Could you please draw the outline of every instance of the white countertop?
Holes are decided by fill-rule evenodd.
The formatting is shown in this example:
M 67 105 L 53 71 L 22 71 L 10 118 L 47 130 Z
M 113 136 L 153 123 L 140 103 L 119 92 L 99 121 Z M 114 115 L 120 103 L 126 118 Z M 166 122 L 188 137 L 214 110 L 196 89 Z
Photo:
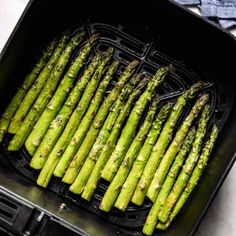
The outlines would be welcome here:
M 221 189 L 217 195 L 208 212 L 200 226 L 195 236 L 236 236 L 236 172 L 236 165 L 234 165 L 230 172 Z M 21 14 L 27 4 L 28 0 L 0 0 L 0 51 L 1 51 Z M 236 29 L 231 32 L 236 36 Z M 199 13 L 199 11 L 195 8 L 191 9 Z

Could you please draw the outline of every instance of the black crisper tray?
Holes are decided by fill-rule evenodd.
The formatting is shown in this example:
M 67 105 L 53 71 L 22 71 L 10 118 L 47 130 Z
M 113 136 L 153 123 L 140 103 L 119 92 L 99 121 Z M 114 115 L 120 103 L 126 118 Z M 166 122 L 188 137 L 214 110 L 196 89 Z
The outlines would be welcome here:
M 168 2 L 154 4 L 147 2 L 142 6 L 138 5 L 130 7 L 119 2 L 116 9 L 113 9 L 114 15 L 105 10 L 105 1 L 101 1 L 98 6 L 93 0 L 81 7 L 85 10 L 80 11 L 75 0 L 68 5 L 59 4 L 55 5 L 46 1 L 35 1 L 31 2 L 24 16 L 4 50 L 0 59 L 0 68 L 4 72 L 0 76 L 0 94 L 5 98 L 1 105 L 2 111 L 27 72 L 27 67 L 30 68 L 33 64 L 31 59 L 37 57 L 43 45 L 54 36 L 59 34 L 65 29 L 70 28 L 74 31 L 81 29 L 85 30 L 88 37 L 94 33 L 100 33 L 100 38 L 93 51 L 105 52 L 110 45 L 115 49 L 114 57 L 122 60 L 118 75 L 131 60 L 138 59 L 140 63 L 137 72 L 153 75 L 157 69 L 164 65 L 172 64 L 175 69 L 168 77 L 163 84 L 157 91 L 160 96 L 161 104 L 166 101 L 174 101 L 182 92 L 196 81 L 203 80 L 206 84 L 202 92 L 208 92 L 211 96 L 211 118 L 209 131 L 213 123 L 217 124 L 221 132 L 218 141 L 207 170 L 195 191 L 173 225 L 167 232 L 163 233 L 156 231 L 157 235 L 187 235 L 193 233 L 197 227 L 203 215 L 234 161 L 233 156 L 235 149 L 230 138 L 236 136 L 235 112 L 234 108 L 235 100 L 235 84 L 232 71 L 233 63 L 226 58 L 220 62 L 215 56 L 219 54 L 231 54 L 236 55 L 235 41 L 226 34 Z M 99 210 L 99 204 L 107 186 L 106 181 L 101 181 L 92 201 L 89 203 L 69 191 L 68 186 L 54 177 L 46 191 L 38 186 L 36 191 L 43 191 L 46 195 L 53 191 L 55 197 L 70 206 L 75 207 L 74 211 L 80 211 L 81 207 L 86 210 L 85 214 L 94 214 L 101 218 L 105 228 L 108 224 L 115 228 L 109 231 L 108 235 L 139 235 L 151 205 L 147 199 L 141 208 L 131 204 L 124 213 L 114 208 L 110 213 L 105 213 Z M 12 135 L 7 135 L 4 140 L 0 152 L 5 164 L 9 164 L 15 168 L 8 167 L 18 174 L 11 180 L 16 182 L 24 176 L 32 189 L 39 173 L 29 167 L 30 157 L 24 149 L 14 153 L 8 152 L 6 148 Z M 75 227 L 90 233 L 89 227 L 94 224 L 93 220 L 87 222 L 88 225 L 77 225 L 72 219 L 72 214 L 63 219 L 63 215 L 58 212 L 50 211 L 46 205 L 36 199 L 29 199 L 23 194 L 25 199 L 46 211 L 51 215 L 56 215 Z M 217 49 L 211 39 L 215 39 L 218 43 L 222 41 L 229 43 L 223 48 Z M 92 234 L 97 235 L 107 235 L 98 227 Z M 16 59 L 11 57 L 12 52 L 16 53 L 16 58 L 21 59 L 18 65 Z M 185 108 L 185 114 L 190 110 L 191 103 Z M 13 72 L 9 72 L 6 68 L 10 68 L 19 76 L 15 77 Z M 173 22 L 166 16 L 167 13 L 174 18 Z M 43 10 L 44 18 L 38 17 Z M 205 40 L 200 38 L 200 34 L 205 35 Z M 24 49 L 28 49 L 24 56 L 22 53 Z M 92 9 L 88 7 L 92 4 L 96 6 Z M 11 189 L 16 195 L 18 190 Z M 7 187 L 0 180 L 0 185 Z M 63 19 L 58 17 L 63 13 Z M 27 34 L 29 28 L 31 33 Z M 56 6 L 56 11 L 52 11 Z M 118 14 L 122 11 L 122 15 Z M 181 25 L 184 21 L 185 25 Z

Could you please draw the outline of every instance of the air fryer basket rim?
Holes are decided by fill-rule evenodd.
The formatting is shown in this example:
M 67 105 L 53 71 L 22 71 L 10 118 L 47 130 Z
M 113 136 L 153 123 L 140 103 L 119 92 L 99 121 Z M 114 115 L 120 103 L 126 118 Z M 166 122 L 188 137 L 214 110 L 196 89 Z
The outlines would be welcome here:
M 194 17 L 198 18 L 198 20 L 203 21 L 204 21 L 205 24 L 209 24 L 211 26 L 209 27 L 214 27 L 223 32 L 236 41 L 236 37 L 233 36 L 230 32 L 225 29 L 220 27 L 220 26 L 202 18 L 202 17 L 197 14 L 193 12 L 187 8 L 175 2 L 175 0 L 165 0 L 167 1 L 171 4 L 175 5 L 175 7 L 179 8 L 184 12 L 186 12 Z M 7 49 L 8 46 L 12 40 L 12 39 L 16 33 L 22 21 L 30 8 L 32 4 L 35 0 L 29 0 L 20 17 L 15 26 L 8 39 L 1 52 L 0 53 L 0 61 L 4 54 Z M 149 0 L 149 2 L 156 1 L 154 0 Z
M 226 177 L 234 163 L 236 159 L 236 155 L 235 153 L 224 172 L 224 174 L 222 175 L 220 180 L 208 200 L 206 205 L 202 211 L 200 216 L 199 216 L 197 221 L 194 225 L 192 229 L 191 234 L 194 234 L 196 231 L 202 219 L 217 193 L 218 192 Z M 13 31 L 0 55 L 0 63 L 1 61 L 1 60 L 7 52 L 8 47 L 14 38 L 16 33 L 17 33 L 18 29 L 20 26 L 22 21 L 27 13 L 30 9 L 31 6 L 35 0 L 30 0 L 21 17 Z M 188 13 L 189 14 L 200 19 L 201 21 L 205 21 L 203 19 L 187 10 L 170 0 L 167 1 L 171 4 L 173 4 L 178 8 L 183 10 L 183 13 L 187 11 Z M 204 22 L 210 26 L 208 27 L 214 27 L 218 30 L 222 32 L 235 41 L 235 37 L 234 39 L 233 36 L 226 31 L 221 29 L 217 26 L 216 26 L 209 22 Z
M 25 16 L 29 10 L 32 4 L 35 0 L 29 0 L 21 15 L 16 24 L 5 44 L 3 48 L 0 52 L 0 61 L 1 61 L 5 53 L 7 53 L 7 49 L 9 46 L 9 45 L 15 36 L 16 32 L 17 34 L 18 29 L 20 26 Z

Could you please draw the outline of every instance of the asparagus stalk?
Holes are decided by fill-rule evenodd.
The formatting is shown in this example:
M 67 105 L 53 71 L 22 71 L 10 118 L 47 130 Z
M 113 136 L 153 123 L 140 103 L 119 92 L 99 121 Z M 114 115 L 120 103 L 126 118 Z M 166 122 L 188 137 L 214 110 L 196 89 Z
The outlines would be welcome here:
M 63 153 L 66 146 L 67 146 L 70 139 L 73 135 L 77 128 L 83 116 L 84 111 L 80 107 L 79 103 L 69 119 L 63 132 L 57 141 L 55 145 L 49 153 L 48 159 L 49 159 L 48 163 L 53 163 L 53 161 L 58 162 L 60 157 Z M 81 96 L 86 86 L 90 79 L 89 75 L 88 77 L 88 72 L 93 70 L 94 71 L 97 66 L 101 63 L 101 59 L 100 54 L 96 54 L 85 73 L 84 74 L 78 81 L 75 89 L 79 91 L 80 95 Z M 102 82 L 99 87 L 95 95 L 95 97 L 100 97 L 100 99 L 102 99 L 104 91 L 106 88 L 107 84 Z M 80 99 L 84 101 L 86 100 L 86 93 L 84 93 L 83 97 L 85 97 Z M 109 80 L 112 78 L 107 78 L 103 80 L 105 81 Z M 92 102 L 93 104 L 93 99 Z
M 58 61 L 50 75 L 50 77 L 45 84 L 33 106 L 28 114 L 25 119 L 22 125 L 18 130 L 16 134 L 11 141 L 8 147 L 9 152 L 10 151 L 15 151 L 20 149 L 24 143 L 33 128 L 34 124 L 36 123 L 46 106 L 56 88 L 62 74 L 68 62 L 73 51 L 76 47 L 81 41 L 82 39 L 83 33 L 79 33 L 74 36 L 70 41 L 61 55 Z
M 159 194 L 155 202 L 150 211 L 143 228 L 143 233 L 147 235 L 152 235 L 153 232 L 157 224 L 158 220 L 158 214 L 166 199 L 173 185 L 178 174 L 180 169 L 182 166 L 187 154 L 189 151 L 192 145 L 196 132 L 195 128 L 193 127 L 188 133 L 188 134 L 182 145 L 180 150 L 167 176 Z
M 204 108 L 199 122 L 197 131 L 193 146 L 189 155 L 181 172 L 176 181 L 174 185 L 163 206 L 158 215 L 159 220 L 164 223 L 167 221 L 170 214 L 179 197 L 183 191 L 190 176 L 198 159 L 201 148 L 202 142 L 206 132 L 206 128 L 209 117 L 209 114 L 210 106 L 207 104 Z
M 56 167 L 59 161 L 62 154 L 62 152 L 58 152 L 59 148 L 62 148 L 61 143 L 62 145 L 62 141 L 59 140 L 48 157 L 48 158 L 41 171 L 37 181 L 38 184 L 43 187 L 47 187 L 47 186 Z M 97 100 L 102 100 L 105 91 L 113 75 L 116 70 L 119 63 L 118 61 L 114 61 L 113 63 L 106 74 L 106 75 L 100 84 L 95 95 L 94 100 L 92 100 L 92 104 L 98 103 L 97 102 Z M 72 118 L 74 119 L 70 119 L 71 123 L 71 126 L 67 129 L 72 129 L 73 125 L 77 125 L 78 120 L 78 124 L 82 118 L 82 117 L 86 111 L 85 106 L 87 98 L 87 96 L 86 89 L 79 103 L 78 108 L 82 108 L 80 109 L 76 109 L 73 114 L 76 116 Z M 66 139 L 65 138 L 63 143 L 64 145 L 66 141 Z M 73 123 L 73 120 L 75 120 L 76 124 Z M 64 138 L 63 135 L 60 137 Z M 62 134 L 67 134 L 68 133 L 64 133 Z
M 160 230 L 163 230 L 164 231 L 165 229 L 166 231 L 169 226 L 171 222 L 169 221 L 165 222 L 167 223 L 162 223 L 160 222 L 158 223 L 156 228 Z
M 173 132 L 176 124 L 188 100 L 194 97 L 198 91 L 202 88 L 203 84 L 202 82 L 198 82 L 192 86 L 180 96 L 175 104 L 165 125 L 164 126 L 159 138 L 158 139 L 146 164 L 139 182 L 137 186 L 131 201 L 137 205 L 142 205 L 143 202 L 151 181 L 168 145 L 172 138 Z M 200 100 L 207 100 L 207 94 Z M 195 111 L 198 108 L 194 108 Z M 195 116 L 192 114 L 193 118 Z
M 168 173 L 169 169 L 171 166 L 185 138 L 193 120 L 195 115 L 195 119 L 197 117 L 199 112 L 201 109 L 201 104 L 198 111 L 189 115 L 182 124 L 180 128 L 177 132 L 174 138 L 166 152 L 156 172 L 148 190 L 147 195 L 152 202 L 155 202 L 157 196 L 165 179 L 165 178 Z
M 167 67 L 164 67 L 158 70 L 157 72 L 148 84 L 147 88 L 144 92 L 140 97 L 132 111 L 127 121 L 125 126 L 122 131 L 121 135 L 113 152 L 102 172 L 102 178 L 110 182 L 111 182 L 119 167 L 131 143 L 133 139 L 138 125 L 143 113 L 149 102 L 157 86 L 159 86 L 163 81 L 166 75 L 171 68 L 171 66 Z
M 105 144 L 107 140 L 115 122 L 121 109 L 124 105 L 124 103 L 133 91 L 134 88 L 139 81 L 140 83 L 141 78 L 141 74 L 138 74 L 133 77 L 128 84 L 125 85 L 125 86 L 122 90 L 120 95 L 115 103 L 114 107 L 112 107 L 110 112 L 95 142 L 88 156 L 90 160 L 97 160 L 102 150 L 102 148 Z
M 81 51 L 79 55 L 71 65 L 68 71 L 65 75 L 60 84 L 58 88 L 46 107 L 36 124 L 33 130 L 29 136 L 25 144 L 27 151 L 32 155 L 40 143 L 50 124 L 57 114 L 64 102 L 69 92 L 73 85 L 73 83 L 77 76 L 87 57 L 90 52 L 92 47 L 97 40 L 97 35 L 93 35 L 88 41 L 84 48 Z
M 44 171 L 40 176 L 37 183 L 45 187 L 46 187 L 51 177 L 53 169 L 54 170 L 55 169 L 54 175 L 58 177 L 62 177 L 64 174 L 70 162 L 70 160 L 68 160 L 62 157 L 62 155 L 70 140 L 61 139 L 63 135 L 61 137 L 58 141 L 56 145 L 50 154 L 50 155 L 47 162 L 48 171 L 46 171 L 46 166 Z M 89 127 L 92 122 L 95 115 L 102 101 L 104 92 L 105 92 L 105 89 L 99 88 L 96 93 L 88 109 L 88 110 L 82 120 L 77 131 L 77 136 L 79 135 L 83 135 L 83 139 Z M 108 77 L 112 77 L 115 70 L 116 69 L 112 70 L 113 66 L 111 66 L 111 67 L 108 71 L 107 75 Z M 122 78 L 124 76 L 129 76 L 131 75 L 127 75 L 127 71 L 123 74 Z M 60 168 L 54 168 L 57 166 L 57 163 Z M 50 163 L 50 162 L 54 164 L 50 164 Z
M 107 97 L 104 102 L 103 102 L 94 119 L 91 125 L 86 135 L 87 126 L 85 132 L 80 133 L 80 127 L 76 132 L 71 143 L 67 148 L 61 160 L 64 161 L 66 160 L 66 164 L 63 169 L 65 169 L 68 165 L 68 160 L 70 161 L 73 156 L 74 157 L 69 166 L 63 178 L 63 182 L 72 184 L 75 179 L 79 170 L 90 150 L 97 137 L 98 134 L 104 122 L 111 107 L 117 99 L 120 93 L 120 92 L 124 85 L 132 75 L 134 71 L 134 69 L 138 63 L 137 61 L 132 61 L 128 66 L 119 80 L 115 87 Z M 85 117 L 85 119 L 92 120 L 88 112 L 89 117 Z M 77 154 L 74 156 L 77 150 L 78 150 Z M 85 122 L 87 123 L 91 124 L 91 122 Z M 83 146 L 81 144 L 83 140 Z M 87 136 L 84 138 L 85 135 Z
M 172 105 L 169 103 L 162 107 L 156 118 L 148 135 L 143 146 L 142 147 L 139 153 L 129 174 L 125 182 L 122 187 L 121 191 L 116 201 L 115 206 L 116 207 L 124 212 L 127 207 L 131 199 L 139 180 L 141 176 L 146 163 L 151 153 L 153 147 L 161 131 L 163 124 L 170 112 Z
M 164 224 L 161 223 L 157 225 L 160 229 L 160 225 L 164 227 L 161 228 L 165 229 L 169 226 L 172 221 L 176 216 L 182 208 L 191 193 L 197 184 L 201 176 L 203 171 L 207 164 L 208 160 L 213 148 L 218 135 L 218 129 L 216 125 L 214 125 L 211 132 L 210 137 L 206 143 L 202 151 L 201 155 L 193 172 L 183 192 L 182 193 L 169 217 L 168 221 Z
M 120 166 L 114 178 L 108 188 L 103 198 L 99 207 L 100 209 L 104 211 L 109 212 L 114 204 L 122 186 L 126 179 L 132 166 L 143 143 L 149 130 L 150 129 L 155 115 L 158 103 L 159 103 L 158 99 L 156 99 L 152 104 L 149 111 L 148 112 L 142 125 L 134 139 L 131 144 L 125 156 L 123 161 Z
M 80 130 L 78 133 L 81 132 L 81 135 L 85 136 L 88 129 L 102 101 L 104 93 L 107 87 L 108 83 L 105 82 L 104 84 L 101 83 L 85 115 L 85 119 L 80 114 L 80 109 L 76 109 L 72 115 L 62 135 L 59 139 L 52 151 L 53 152 L 49 155 L 52 156 L 57 156 L 58 160 L 58 164 L 55 169 L 54 174 L 55 176 L 59 177 L 63 177 L 64 174 L 69 164 L 70 160 L 68 160 L 68 161 L 63 158 L 61 158 L 65 150 L 69 144 L 71 140 L 77 129 Z M 104 81 L 110 81 L 112 78 L 119 64 L 119 61 L 114 61 L 108 70 L 108 71 L 104 79 Z M 80 123 L 81 120 L 81 125 Z
M 14 134 L 15 134 L 22 125 L 24 120 L 27 115 L 28 112 L 35 101 L 38 95 L 43 87 L 45 83 L 48 79 L 52 70 L 57 62 L 64 48 L 69 36 L 67 31 L 66 33 L 64 33 L 60 40 L 58 45 L 49 60 L 46 65 L 32 85 L 28 91 L 26 95 L 22 101 L 19 107 L 16 111 L 14 115 L 8 128 L 8 132 Z
M 102 150 L 102 148 L 105 144 L 116 120 L 119 112 L 121 108 L 124 104 L 127 98 L 133 90 L 136 84 L 140 81 L 141 77 L 140 73 L 139 75 L 134 76 L 131 80 L 130 83 L 126 84 L 122 90 L 120 95 L 114 106 L 111 110 L 101 130 L 100 131 L 98 136 L 82 168 L 74 182 L 70 187 L 70 191 L 75 192 L 73 193 L 81 194 L 86 183 L 92 171 L 96 161 Z
M 72 91 L 64 105 L 58 114 L 52 122 L 41 143 L 33 157 L 31 163 L 43 162 L 42 167 L 45 162 L 48 155 L 55 144 L 65 125 L 70 116 L 71 113 L 78 100 L 75 96 L 82 92 L 77 90 L 79 86 L 76 86 Z M 92 78 L 88 84 L 80 101 L 78 105 L 80 109 L 80 117 L 82 117 L 87 109 L 94 94 L 95 93 L 100 80 L 104 72 L 106 64 L 110 59 L 112 55 L 112 50 L 109 50 L 106 54 L 102 62 L 97 69 Z
M 46 64 L 48 60 L 51 56 L 56 45 L 56 40 L 53 40 L 49 45 L 39 60 L 30 73 L 26 76 L 24 81 L 20 87 L 18 89 L 16 93 L 7 107 L 4 112 L 0 120 L 0 142 L 1 142 L 5 134 L 10 123 L 11 119 L 18 108 L 19 107 L 27 92 L 38 76 L 43 68 Z
M 50 153 L 61 133 L 68 120 L 72 118 L 70 116 L 73 111 L 74 107 L 81 97 L 84 89 L 86 85 L 93 77 L 96 82 L 98 71 L 97 66 L 101 64 L 101 58 L 100 54 L 96 54 L 95 56 L 81 77 L 77 82 L 75 86 L 69 95 L 66 101 L 56 117 L 55 117 L 50 126 L 38 148 L 33 157 L 34 159 L 39 154 L 42 158 L 46 158 Z M 86 96 L 90 97 L 89 89 L 86 88 L 83 96 L 81 100 L 84 100 Z M 74 113 L 80 113 L 81 109 L 80 106 L 75 109 Z M 97 68 L 97 75 L 94 74 Z M 78 118 L 78 123 L 80 120 Z M 90 99 L 87 101 L 90 102 Z
M 91 160 L 95 162 L 96 161 L 94 168 L 89 178 L 82 194 L 82 198 L 88 200 L 89 202 L 97 186 L 100 179 L 101 173 L 107 161 L 111 154 L 114 149 L 118 137 L 121 131 L 121 128 L 127 116 L 129 115 L 132 105 L 139 96 L 141 93 L 148 80 L 146 78 L 142 80 L 134 91 L 130 96 L 128 100 L 124 106 L 121 110 L 119 115 L 114 125 L 107 141 L 103 148 L 98 160 L 92 159 Z

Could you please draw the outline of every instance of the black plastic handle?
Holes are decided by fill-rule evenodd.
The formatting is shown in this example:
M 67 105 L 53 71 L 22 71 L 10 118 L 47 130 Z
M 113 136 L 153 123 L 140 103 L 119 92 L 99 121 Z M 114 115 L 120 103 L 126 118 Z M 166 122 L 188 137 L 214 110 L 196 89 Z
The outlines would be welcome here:
M 6 195 L 1 189 L 0 191 L 0 226 L 5 229 L 17 235 L 20 235 L 24 230 L 33 212 L 33 207 L 28 206 L 21 202 L 14 199 L 14 196 Z

